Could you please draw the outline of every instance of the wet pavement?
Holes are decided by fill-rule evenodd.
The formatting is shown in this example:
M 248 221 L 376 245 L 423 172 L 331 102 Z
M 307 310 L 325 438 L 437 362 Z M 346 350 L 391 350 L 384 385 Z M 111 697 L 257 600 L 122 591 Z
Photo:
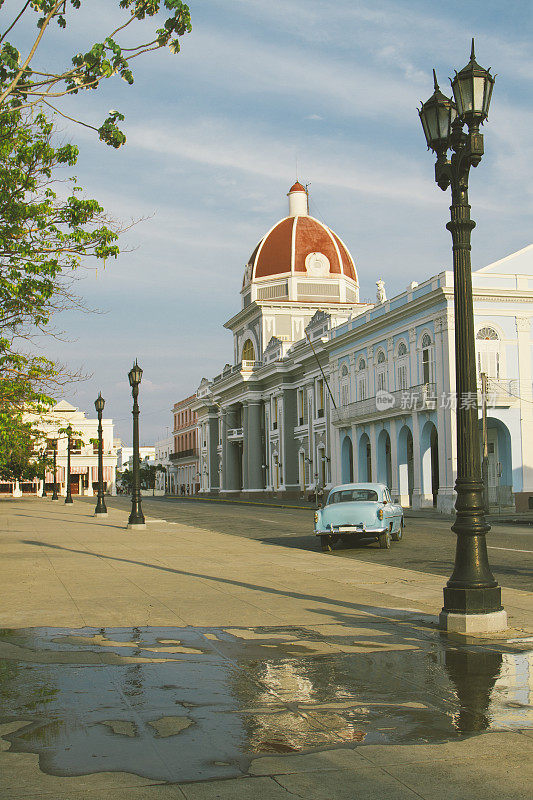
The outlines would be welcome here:
M 53 776 L 76 776 L 119 771 L 162 782 L 179 783 L 246 776 L 258 758 L 345 749 L 364 748 L 370 745 L 423 745 L 456 741 L 486 732 L 533 730 L 533 641 L 502 641 L 496 644 L 453 643 L 408 614 L 403 622 L 389 623 L 370 618 L 355 620 L 349 634 L 345 626 L 223 628 L 175 627 L 95 628 L 37 628 L 0 631 L 0 724 L 13 723 L 4 737 L 9 743 L 8 753 L 37 753 L 41 770 Z

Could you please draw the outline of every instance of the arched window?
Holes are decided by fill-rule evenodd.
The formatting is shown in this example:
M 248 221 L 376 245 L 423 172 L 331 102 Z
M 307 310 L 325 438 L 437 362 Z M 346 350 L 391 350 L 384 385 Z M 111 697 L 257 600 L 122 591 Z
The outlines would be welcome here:
M 421 362 L 421 379 L 423 384 L 428 384 L 434 382 L 434 349 L 432 339 L 428 333 L 424 333 L 421 342 L 422 353 Z
M 350 385 L 349 370 L 347 365 L 343 364 L 341 368 L 340 379 L 340 401 L 342 406 L 347 406 L 350 402 Z
M 398 345 L 397 352 L 397 367 L 396 371 L 397 377 L 397 390 L 406 390 L 408 387 L 408 371 L 409 363 L 407 346 L 404 340 L 401 340 Z
M 386 357 L 384 351 L 380 349 L 377 355 L 377 362 L 378 368 L 376 374 L 376 387 L 378 391 L 380 390 L 382 391 L 387 389 L 387 380 L 385 364 L 386 362 Z
M 247 339 L 243 345 L 242 356 L 242 361 L 255 361 L 255 351 L 253 343 L 250 339 Z
M 357 379 L 357 401 L 365 400 L 367 395 L 366 386 L 366 362 L 364 358 L 360 357 L 357 363 L 358 376 Z
M 482 327 L 478 332 L 476 338 L 479 340 L 490 340 L 494 341 L 499 339 L 497 332 L 493 328 L 489 327 Z
M 480 376 L 483 372 L 489 377 L 500 379 L 502 372 L 502 356 L 500 344 L 500 338 L 496 330 L 489 326 L 484 326 L 476 333 L 476 342 L 478 373 Z

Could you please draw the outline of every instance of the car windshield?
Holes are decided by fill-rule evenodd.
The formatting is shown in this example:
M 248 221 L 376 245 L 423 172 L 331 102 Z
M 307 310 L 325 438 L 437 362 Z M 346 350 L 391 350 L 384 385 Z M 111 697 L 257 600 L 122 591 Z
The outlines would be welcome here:
M 333 492 L 328 499 L 328 504 L 348 502 L 356 502 L 360 501 L 367 502 L 378 502 L 378 495 L 376 491 L 371 489 L 364 489 L 360 488 L 358 489 L 349 489 Z

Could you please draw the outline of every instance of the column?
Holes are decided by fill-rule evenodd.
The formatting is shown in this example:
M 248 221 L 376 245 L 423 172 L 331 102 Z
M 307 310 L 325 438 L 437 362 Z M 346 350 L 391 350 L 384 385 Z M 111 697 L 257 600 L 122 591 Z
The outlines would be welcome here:
M 533 449 L 533 407 L 530 401 L 520 399 L 521 455 L 522 487 L 516 487 L 516 491 L 529 492 L 533 491 L 533 464 L 531 456 Z M 531 369 L 531 340 L 530 327 L 531 323 L 529 318 L 516 317 L 516 321 L 518 352 L 518 363 L 519 391 L 515 393 L 530 399 L 532 382 Z
M 208 481 L 207 487 L 208 491 L 220 488 L 220 481 L 218 457 L 219 429 L 219 420 L 218 415 L 210 413 L 208 419 L 208 431 L 207 436 L 208 452 L 207 457 L 208 461 L 207 465 L 208 471 L 207 477 Z
M 283 443 L 283 483 L 286 491 L 299 491 L 298 464 L 298 449 L 294 437 L 294 429 L 296 422 L 297 407 L 295 389 L 285 389 L 283 392 L 283 408 L 282 413 L 283 425 L 283 429 L 280 433 L 280 444 Z
M 249 473 L 248 469 L 249 455 L 249 412 L 248 401 L 243 401 L 242 406 L 242 413 L 241 420 L 243 432 L 242 483 L 242 487 L 243 491 L 248 491 L 250 487 L 249 484 Z
M 331 445 L 331 480 L 333 485 L 341 483 L 341 472 L 340 449 L 339 447 L 340 431 L 336 426 L 332 426 L 331 429 L 330 439 Z
M 391 467 L 391 487 L 390 492 L 392 498 L 399 497 L 398 463 L 397 435 L 396 424 L 396 420 L 392 417 L 389 421 L 390 427 L 389 436 L 390 434 L 390 445 Z
M 351 427 L 352 450 L 353 470 L 353 479 L 356 484 L 359 480 L 359 456 L 358 433 L 358 427 L 356 424 L 352 424 Z
M 369 436 L 371 451 L 371 482 L 377 482 L 377 461 L 376 430 L 376 425 L 373 423 L 369 425 Z
M 237 412 L 235 407 L 231 407 L 226 410 L 226 425 L 223 434 L 223 444 L 225 456 L 224 473 L 225 478 L 224 483 L 224 489 L 227 491 L 240 491 L 239 480 L 239 471 L 238 460 L 240 457 L 240 448 L 235 444 L 228 440 L 228 431 L 234 429 L 237 424 Z
M 413 509 L 417 509 L 421 507 L 421 469 L 420 446 L 419 416 L 417 411 L 412 411 L 412 427 L 413 449 L 413 498 L 412 505 Z
M 247 488 L 251 491 L 256 491 L 263 490 L 264 486 L 264 472 L 263 467 L 265 456 L 263 452 L 262 437 L 262 417 L 263 409 L 261 400 L 248 400 L 247 427 L 245 434 L 248 443 L 247 450 Z

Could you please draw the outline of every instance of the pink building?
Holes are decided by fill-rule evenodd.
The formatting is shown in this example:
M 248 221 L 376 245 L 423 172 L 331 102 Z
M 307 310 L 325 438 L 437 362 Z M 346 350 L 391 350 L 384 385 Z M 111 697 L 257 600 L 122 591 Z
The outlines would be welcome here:
M 196 401 L 196 396 L 192 395 L 176 403 L 173 408 L 174 422 L 173 429 L 174 451 L 169 457 L 172 463 L 171 484 L 173 493 L 180 495 L 198 493 L 200 485 L 197 422 L 197 412 L 193 411 L 191 407 Z

